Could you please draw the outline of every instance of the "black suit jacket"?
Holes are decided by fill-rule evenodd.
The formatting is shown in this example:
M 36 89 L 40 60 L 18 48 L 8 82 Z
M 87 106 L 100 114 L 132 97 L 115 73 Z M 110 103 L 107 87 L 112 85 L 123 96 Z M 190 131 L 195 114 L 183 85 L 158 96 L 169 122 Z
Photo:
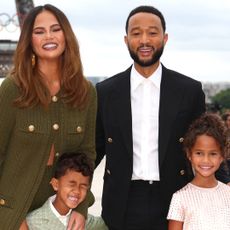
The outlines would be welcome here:
M 106 160 L 102 201 L 102 215 L 107 225 L 122 229 L 129 189 L 132 174 L 133 162 L 132 122 L 131 115 L 130 84 L 130 75 L 131 67 L 125 71 L 103 81 L 96 85 L 98 96 L 98 107 L 96 137 L 96 149 L 97 155 L 96 164 L 97 166 L 106 154 Z M 163 65 L 160 95 L 159 122 L 159 155 L 160 177 L 160 183 L 162 198 L 162 205 L 165 211 L 163 215 L 167 216 L 168 207 L 173 193 L 185 185 L 193 176 L 188 174 L 186 157 L 182 150 L 182 139 L 190 123 L 201 114 L 205 111 L 205 98 L 202 90 L 201 83 L 174 71 L 167 69 Z

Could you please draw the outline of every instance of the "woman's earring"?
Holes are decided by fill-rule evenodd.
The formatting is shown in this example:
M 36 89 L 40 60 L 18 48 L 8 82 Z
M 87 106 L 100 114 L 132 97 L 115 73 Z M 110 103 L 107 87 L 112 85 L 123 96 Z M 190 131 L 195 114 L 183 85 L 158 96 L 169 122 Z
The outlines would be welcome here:
M 33 53 L 32 56 L 31 61 L 32 67 L 34 67 L 36 62 L 35 55 Z

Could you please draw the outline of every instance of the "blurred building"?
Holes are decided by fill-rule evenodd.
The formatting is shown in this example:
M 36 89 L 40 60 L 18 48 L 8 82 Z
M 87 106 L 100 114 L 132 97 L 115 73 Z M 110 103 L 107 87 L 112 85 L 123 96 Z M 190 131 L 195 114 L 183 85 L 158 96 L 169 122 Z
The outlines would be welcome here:
M 218 82 L 216 83 L 202 83 L 204 92 L 206 97 L 206 103 L 211 103 L 212 100 L 210 99 L 218 93 L 223 90 L 229 89 L 230 87 L 230 82 Z
M 16 48 L 17 44 L 17 41 L 7 40 L 0 40 L 0 78 L 1 78 L 5 77 L 10 69 L 11 69 L 12 65 L 14 52 Z

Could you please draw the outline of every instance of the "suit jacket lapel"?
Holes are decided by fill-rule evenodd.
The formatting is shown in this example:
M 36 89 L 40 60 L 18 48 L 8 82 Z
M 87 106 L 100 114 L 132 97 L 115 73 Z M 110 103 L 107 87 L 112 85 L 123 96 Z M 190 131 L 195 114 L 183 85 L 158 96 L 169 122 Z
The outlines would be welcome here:
M 124 72 L 120 77 L 120 78 L 117 82 L 117 84 L 114 84 L 114 89 L 113 102 L 116 112 L 118 116 L 118 120 L 121 132 L 129 154 L 131 158 L 133 153 L 132 130 L 132 124 L 131 109 L 130 88 L 130 74 L 131 68 L 130 68 Z
M 160 168 L 162 164 L 165 157 L 166 152 L 168 143 L 170 136 L 173 131 L 171 127 L 174 120 L 178 112 L 179 104 L 181 100 L 182 90 L 184 90 L 180 88 L 175 81 L 175 79 L 170 71 L 168 71 L 163 65 L 162 72 L 161 89 L 160 94 L 160 98 L 159 119 L 159 160 Z

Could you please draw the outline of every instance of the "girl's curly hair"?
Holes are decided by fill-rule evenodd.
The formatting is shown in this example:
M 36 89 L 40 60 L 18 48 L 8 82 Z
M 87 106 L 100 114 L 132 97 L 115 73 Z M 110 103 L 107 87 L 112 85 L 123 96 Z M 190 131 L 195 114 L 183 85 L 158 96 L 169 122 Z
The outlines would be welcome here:
M 205 113 L 202 115 L 191 124 L 186 134 L 183 143 L 184 152 L 185 151 L 188 155 L 195 144 L 197 137 L 201 135 L 205 135 L 213 137 L 219 145 L 220 147 L 221 153 L 224 159 L 226 159 L 230 154 L 230 146 L 229 139 L 227 136 L 227 129 L 223 121 L 219 115 L 210 113 Z

